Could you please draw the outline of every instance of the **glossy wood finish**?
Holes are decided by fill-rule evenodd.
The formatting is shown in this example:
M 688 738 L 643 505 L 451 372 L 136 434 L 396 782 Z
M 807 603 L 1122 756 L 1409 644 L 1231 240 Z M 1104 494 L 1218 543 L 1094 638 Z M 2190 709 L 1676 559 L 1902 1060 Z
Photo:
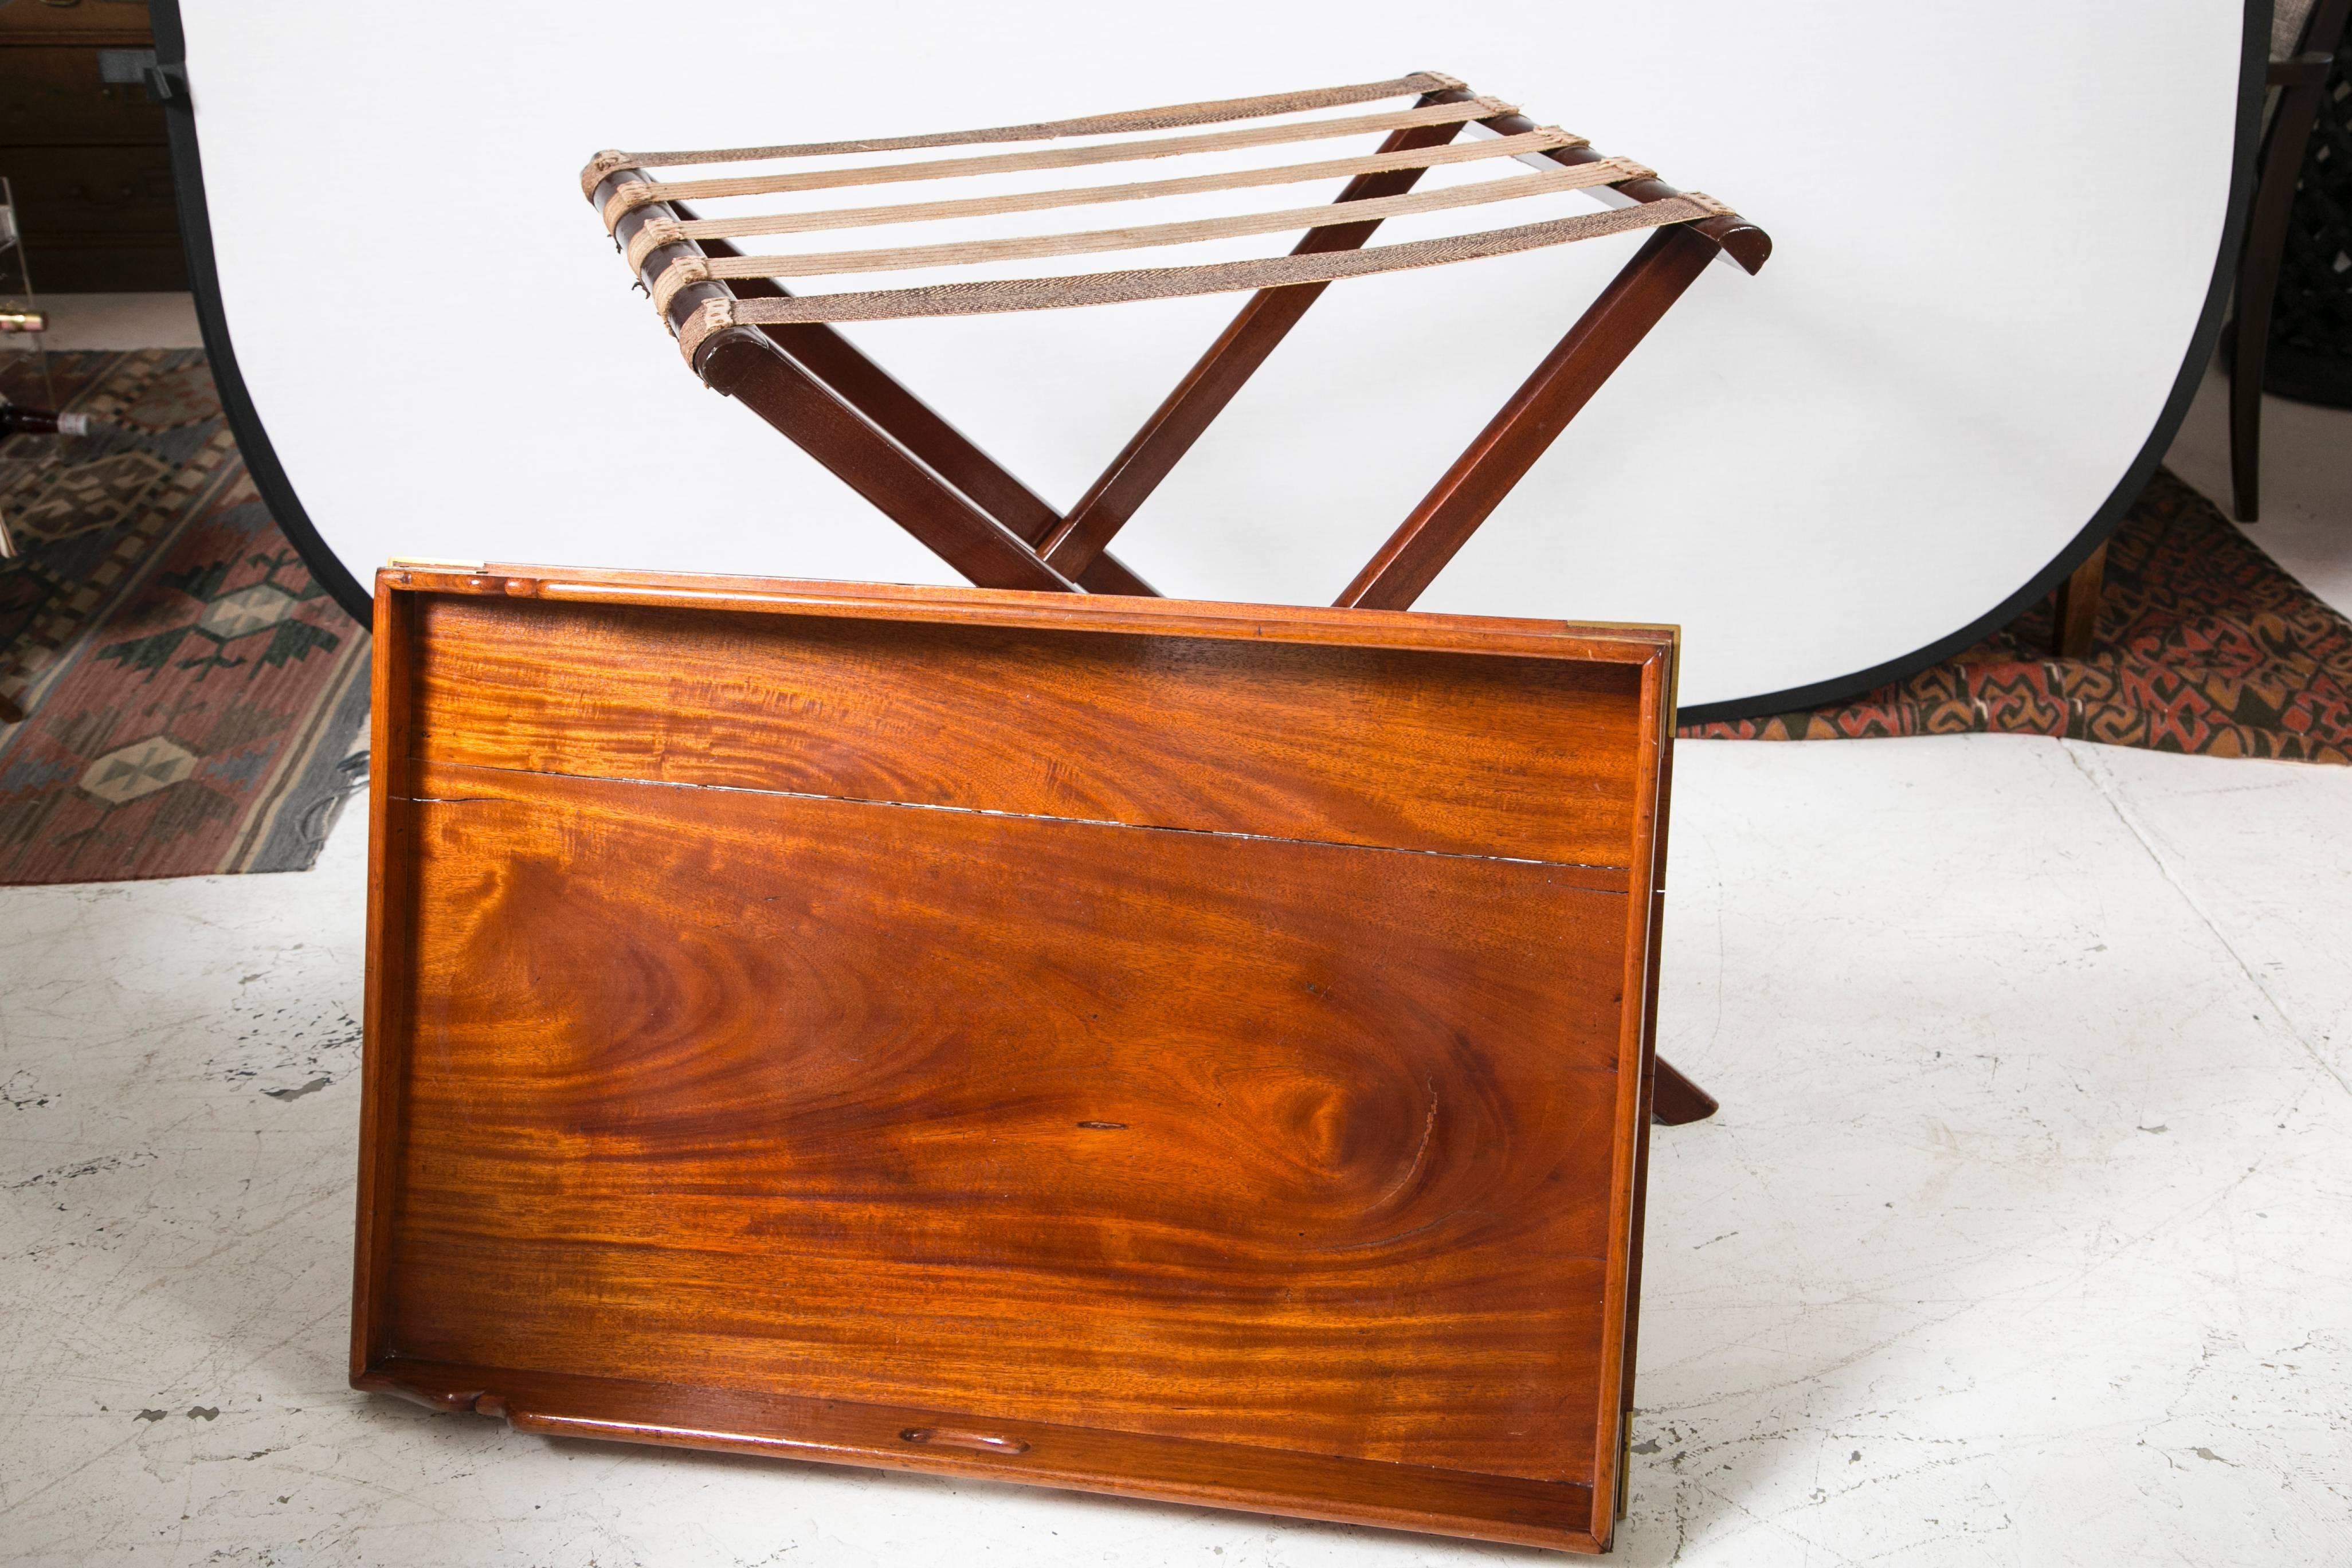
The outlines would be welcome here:
M 910 456 L 873 422 L 754 328 L 734 328 L 713 338 L 698 365 L 708 384 L 749 406 L 974 584 L 983 586 L 1071 592 L 1076 585 L 1040 560 L 1034 549 Z
M 491 566 L 467 575 L 395 568 L 380 576 L 367 1055 L 352 1380 L 552 1432 L 932 1469 L 1593 1551 L 1610 1539 L 1628 1398 L 1674 647 L 1671 632 L 1477 618 Z
M 526 771 L 559 771 L 861 800 L 912 799 L 961 809 L 1463 854 L 1501 855 L 1616 870 L 1634 826 L 1637 668 L 1509 656 L 1248 643 L 1205 637 L 1088 637 L 1057 629 L 763 618 L 731 624 L 682 610 L 439 598 L 425 601 L 414 689 L 432 718 L 415 741 L 416 755 L 440 762 Z M 1482 753 L 1496 710 L 1521 712 L 1524 763 L 1504 773 Z M 1197 709 L 1180 728 L 1144 719 L 1178 679 Z M 1415 788 L 1399 793 L 1389 776 L 1396 752 L 1415 759 Z

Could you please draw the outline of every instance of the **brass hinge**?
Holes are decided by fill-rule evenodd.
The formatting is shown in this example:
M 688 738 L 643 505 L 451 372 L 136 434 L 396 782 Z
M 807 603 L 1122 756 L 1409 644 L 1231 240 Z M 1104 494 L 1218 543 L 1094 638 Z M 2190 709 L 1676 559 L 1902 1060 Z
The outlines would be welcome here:
M 1622 1413 L 1621 1423 L 1621 1449 L 1616 1488 L 1615 1519 L 1620 1521 L 1625 1520 L 1629 1511 L 1630 1484 L 1630 1467 L 1632 1453 L 1631 1425 L 1634 1411 L 1628 1409 Z

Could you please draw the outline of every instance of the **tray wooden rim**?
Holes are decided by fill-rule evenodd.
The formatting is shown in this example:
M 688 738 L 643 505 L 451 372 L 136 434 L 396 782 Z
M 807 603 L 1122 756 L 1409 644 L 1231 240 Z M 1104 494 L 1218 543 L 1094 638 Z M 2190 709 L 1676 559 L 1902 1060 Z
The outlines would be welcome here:
M 377 593 L 415 593 L 831 617 L 887 618 L 922 623 L 1309 644 L 1525 658 L 1644 667 L 1674 658 L 1680 628 L 1663 624 L 1558 621 L 1454 614 L 850 582 L 505 563 L 394 563 L 378 570 Z
M 1026 1421 L 978 1420 L 968 1414 L 579 1374 L 474 1366 L 388 1355 L 352 1377 L 353 1388 L 394 1395 L 436 1410 L 478 1414 L 506 1421 L 510 1429 L 546 1436 L 646 1444 L 862 1468 L 903 1470 L 1427 1533 L 1433 1521 L 1463 1538 L 1586 1552 L 1607 1549 L 1583 1522 L 1591 1516 L 1593 1489 L 1575 1481 L 1549 1482 L 1286 1450 Z M 1398 1498 L 1472 1497 L 1518 1512 L 1519 1518 L 1440 1510 L 1408 1501 L 1367 1502 L 1340 1489 L 1349 1479 L 1362 1487 L 1371 1477 Z M 977 1426 L 1024 1445 L 1019 1452 L 994 1453 L 971 1446 L 915 1446 L 903 1436 L 912 1431 Z M 1198 1479 L 1200 1471 L 1255 1468 L 1295 1484 L 1250 1486 Z M 1094 1450 L 1092 1460 L 1068 1457 L 1070 1447 Z M 1318 1478 L 1333 1483 L 1323 1496 L 1310 1489 Z

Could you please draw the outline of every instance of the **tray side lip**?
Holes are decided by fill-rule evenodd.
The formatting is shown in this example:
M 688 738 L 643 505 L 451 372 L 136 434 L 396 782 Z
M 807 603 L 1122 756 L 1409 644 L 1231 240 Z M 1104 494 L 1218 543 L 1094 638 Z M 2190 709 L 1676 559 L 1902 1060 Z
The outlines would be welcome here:
M 1591 1533 L 1602 1552 L 1612 1544 L 1624 1452 L 1626 1362 L 1635 1305 L 1630 1288 L 1639 1270 L 1640 1237 L 1634 1226 L 1640 1186 L 1649 1057 L 1654 1047 L 1649 1029 L 1651 983 L 1658 963 L 1652 896 L 1643 883 L 1661 879 L 1665 790 L 1675 715 L 1675 649 L 1671 646 L 1642 669 L 1637 743 L 1643 748 L 1636 780 L 1635 840 L 1631 858 L 1635 879 L 1627 902 L 1623 977 L 1619 1012 L 1618 1101 L 1612 1139 L 1608 1264 L 1604 1288 Z
M 1444 1511 L 1360 1500 L 1313 1497 L 1247 1479 L 1252 1464 L 1329 1468 L 1333 1473 L 1440 1481 L 1506 1496 L 1556 1490 L 1563 1517 L 1573 1517 L 1593 1489 L 1574 1481 L 1545 1482 L 1114 1430 L 1003 1421 L 965 1414 L 588 1376 L 457 1365 L 388 1355 L 354 1373 L 352 1387 L 402 1397 L 433 1409 L 503 1417 L 514 1430 L 545 1436 L 650 1444 L 862 1468 L 898 1469 L 1429 1533 L 1588 1553 L 1607 1551 L 1606 1540 L 1570 1525 L 1554 1527 L 1469 1512 Z M 791 1405 L 870 1419 L 884 1431 L 919 1425 L 979 1426 L 1026 1437 L 1109 1444 L 1140 1454 L 1159 1454 L 1226 1468 L 1231 1479 L 1139 1479 L 1115 1465 L 1015 1463 L 995 1455 L 947 1448 L 899 1447 L 789 1431 L 782 1418 L 761 1426 L 750 1417 L 760 1405 L 780 1415 Z M 682 1406 L 698 1396 L 733 1404 L 737 1419 L 724 1424 L 692 1418 Z
M 394 563 L 378 571 L 378 590 L 583 603 L 1118 634 L 1330 645 L 1545 658 L 1642 667 L 1664 658 L 1678 643 L 1678 627 L 1642 624 L 1582 623 L 1495 616 L 1022 591 L 497 563 Z
M 1649 1153 L 1654 1100 L 1658 1007 L 1675 736 L 1679 717 L 1679 649 L 1670 659 L 1664 684 L 1666 712 L 1659 735 L 1654 827 L 1649 892 L 1640 900 L 1647 905 L 1647 957 L 1641 1002 L 1642 1011 L 1633 1177 L 1626 1237 L 1627 1268 L 1620 1394 L 1615 1511 L 1621 1517 L 1630 1489 L 1631 1422 L 1635 1407 Z
M 373 605 L 366 957 L 351 1357 L 353 1383 L 385 1349 L 385 1296 L 389 1279 L 401 1109 L 410 1026 L 406 1014 L 407 955 L 414 931 L 408 891 L 415 858 L 408 844 L 415 808 L 409 804 L 415 600 L 389 592 L 380 578 Z

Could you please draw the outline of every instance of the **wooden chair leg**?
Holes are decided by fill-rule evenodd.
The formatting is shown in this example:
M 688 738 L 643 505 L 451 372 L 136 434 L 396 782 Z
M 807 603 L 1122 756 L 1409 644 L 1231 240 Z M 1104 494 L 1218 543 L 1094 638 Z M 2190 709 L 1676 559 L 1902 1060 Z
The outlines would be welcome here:
M 2082 659 L 2089 657 L 2095 641 L 2097 614 L 2103 591 L 2107 545 L 2104 541 L 2058 588 L 2053 613 L 2053 652 L 2059 658 Z
M 1719 1110 L 1719 1102 L 1662 1058 L 1656 1060 L 1652 1094 L 1652 1119 L 1655 1123 L 1672 1126 L 1683 1125 L 1706 1119 Z
M 0 694 L 0 724 L 14 724 L 22 722 L 26 716 L 26 710 L 12 699 L 5 694 Z
M 1043 543 L 1042 552 L 1056 569 L 1075 575 L 1087 570 L 1328 286 L 1318 283 L 1266 289 L 1255 294 Z M 1340 203 L 1401 195 L 1415 186 L 1423 170 L 1412 169 L 1353 177 L 1336 199 Z M 1361 248 L 1378 226 L 1377 221 L 1310 229 L 1293 255 Z M 1441 146 L 1451 141 L 1461 127 L 1452 124 L 1397 131 L 1381 144 L 1382 153 Z M 1454 95 L 1425 97 L 1423 104 Z
M 839 398 L 1034 548 L 1063 523 L 1060 514 L 828 325 L 765 326 L 760 330 Z M 1072 575 L 1090 592 L 1159 597 L 1157 591 L 1108 552 L 1097 553 Z M 725 285 L 740 299 L 784 297 L 786 289 L 771 279 L 733 279 Z M 730 258 L 741 253 L 725 239 L 701 241 L 707 255 Z M 682 219 L 692 216 L 683 203 L 671 207 Z
M 986 587 L 1074 593 L 1076 585 L 1046 565 L 1031 545 L 977 507 L 756 330 L 738 326 L 713 336 L 702 352 L 698 367 L 708 384 L 761 416 L 974 584 Z
M 2253 269 L 2250 263 L 2239 279 L 2236 328 L 2232 347 L 2229 409 L 2232 511 L 2238 522 L 2250 523 L 2259 521 L 2261 386 L 2265 366 L 2269 309 L 2266 302 L 2259 310 L 2261 331 L 2249 330 L 2248 298 Z M 2266 277 L 2269 289 L 2276 287 L 2275 263 Z
M 2346 0 L 2322 0 L 2306 23 L 2302 54 L 2271 63 L 2267 81 L 2282 90 L 2260 153 L 2260 174 L 2235 289 L 2230 424 L 2233 511 L 2241 523 L 2259 521 L 2261 397 L 2273 306 L 2295 188 L 2310 137 L 2320 115 L 2335 52 L 2352 11 Z
M 1405 609 L 1410 606 L 1723 247 L 1688 226 L 1657 228 L 1335 602 L 1340 607 Z

